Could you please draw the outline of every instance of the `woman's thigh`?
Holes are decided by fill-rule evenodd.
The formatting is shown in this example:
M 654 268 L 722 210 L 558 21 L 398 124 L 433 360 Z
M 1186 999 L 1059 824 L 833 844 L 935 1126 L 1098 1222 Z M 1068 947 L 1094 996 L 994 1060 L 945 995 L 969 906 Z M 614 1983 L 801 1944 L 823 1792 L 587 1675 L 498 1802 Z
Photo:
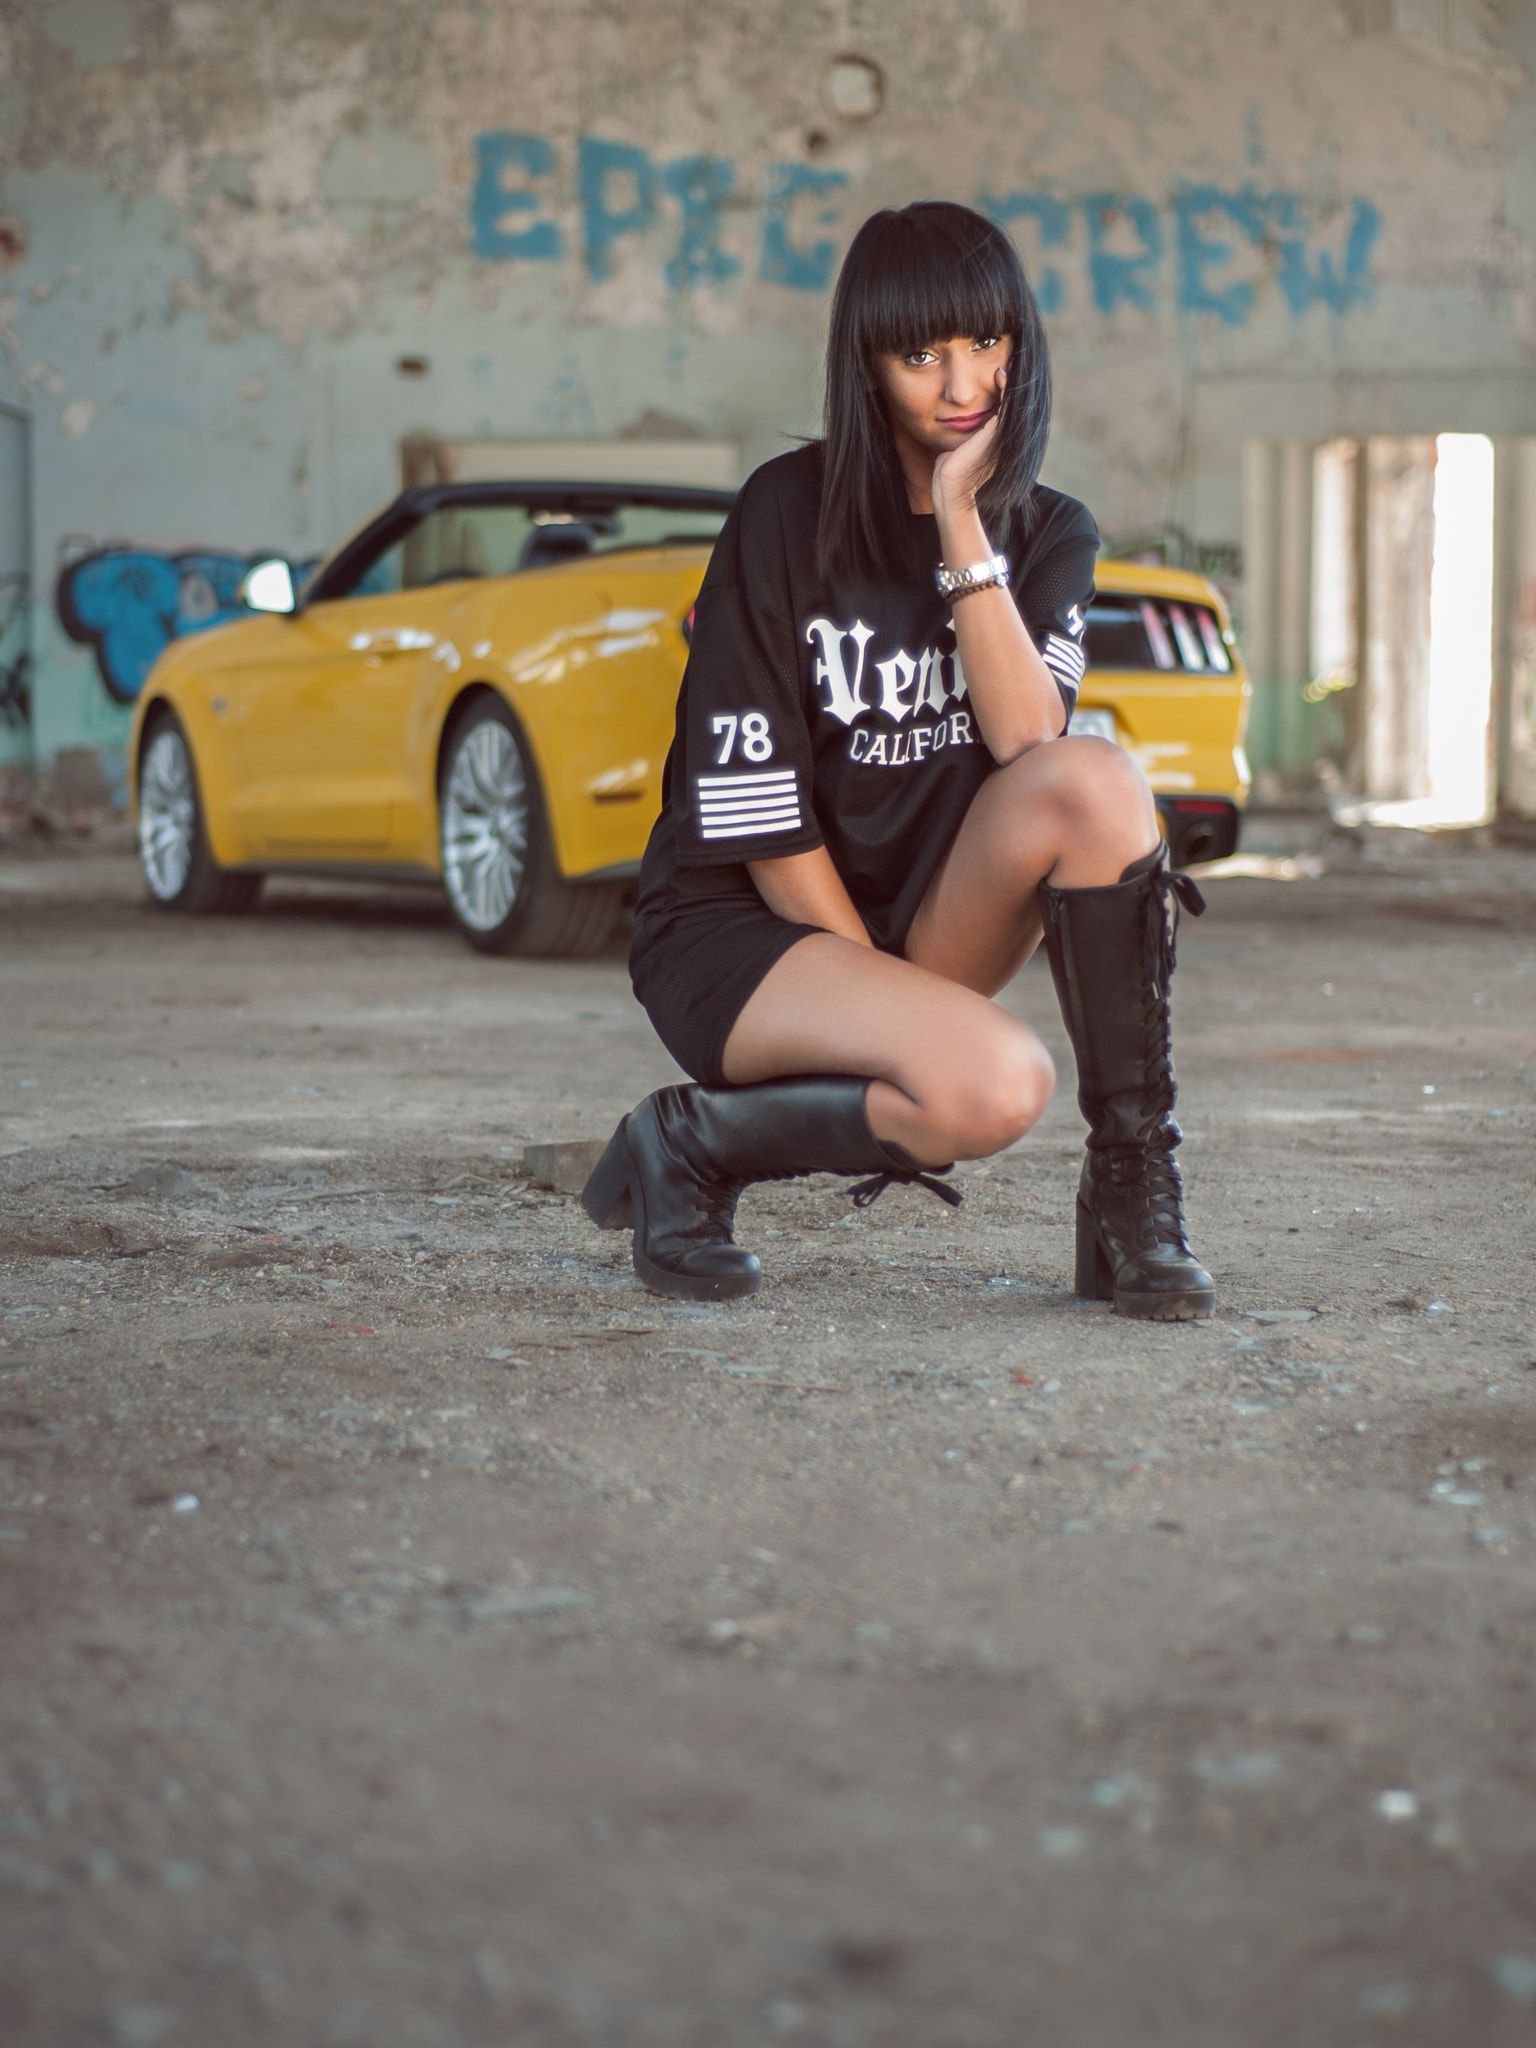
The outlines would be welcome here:
M 1154 801 L 1141 770 L 1126 752 L 1104 740 L 1080 738 L 1049 742 L 996 771 L 979 790 L 914 920 L 905 946 L 908 960 L 969 988 L 991 995 L 1007 983 L 1035 950 L 1041 935 L 1037 888 L 1047 878 L 1062 887 L 1092 887 L 1118 881 L 1125 868 L 1152 850 L 1159 837 Z
M 1055 1080 L 1051 1059 L 1033 1031 L 983 997 L 922 967 L 824 933 L 802 939 L 774 965 L 742 1010 L 725 1046 L 724 1072 L 734 1086 L 803 1073 L 842 1073 L 872 1079 L 866 1110 L 876 1136 L 901 1144 L 924 1164 L 987 1155 L 1020 1138 L 1046 1107 Z

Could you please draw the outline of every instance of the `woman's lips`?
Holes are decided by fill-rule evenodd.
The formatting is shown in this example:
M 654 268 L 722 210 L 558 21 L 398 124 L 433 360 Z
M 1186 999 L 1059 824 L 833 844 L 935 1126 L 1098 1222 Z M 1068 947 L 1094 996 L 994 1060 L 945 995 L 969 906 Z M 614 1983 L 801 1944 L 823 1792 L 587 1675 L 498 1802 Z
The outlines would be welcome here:
M 937 423 L 943 426 L 961 431 L 970 431 L 984 424 L 991 416 L 990 411 L 982 411 L 969 415 L 959 415 L 942 418 Z

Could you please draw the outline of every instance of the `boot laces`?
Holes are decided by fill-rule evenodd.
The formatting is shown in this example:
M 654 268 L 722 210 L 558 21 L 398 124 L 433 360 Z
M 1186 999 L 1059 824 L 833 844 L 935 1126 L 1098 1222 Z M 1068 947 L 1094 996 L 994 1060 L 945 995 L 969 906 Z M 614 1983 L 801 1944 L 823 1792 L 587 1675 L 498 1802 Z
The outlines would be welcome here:
M 736 1209 L 744 1184 L 734 1180 L 700 1179 L 696 1182 L 698 1207 L 703 1211 L 703 1221 L 688 1232 L 688 1236 L 697 1236 L 705 1242 L 724 1240 L 731 1243 Z
M 1206 905 L 1200 890 L 1189 875 L 1160 867 L 1151 878 L 1154 885 L 1143 930 L 1142 982 L 1147 1113 L 1140 1126 L 1140 1137 L 1149 1141 L 1164 1124 L 1176 1101 L 1169 1013 L 1169 985 L 1176 963 L 1176 937 L 1181 906 L 1195 916 L 1203 915 Z
M 1115 1148 L 1096 1155 L 1107 1163 L 1112 1188 L 1123 1206 L 1122 1217 L 1134 1229 L 1141 1251 L 1160 1245 L 1171 1245 L 1188 1254 L 1181 1173 L 1176 1161 L 1166 1146 L 1141 1145 Z
M 960 1208 L 964 1198 L 962 1193 L 933 1176 L 922 1172 L 908 1173 L 889 1171 L 878 1174 L 855 1185 L 850 1192 L 854 1206 L 862 1210 L 872 1205 L 892 1184 L 921 1186 L 955 1208 Z

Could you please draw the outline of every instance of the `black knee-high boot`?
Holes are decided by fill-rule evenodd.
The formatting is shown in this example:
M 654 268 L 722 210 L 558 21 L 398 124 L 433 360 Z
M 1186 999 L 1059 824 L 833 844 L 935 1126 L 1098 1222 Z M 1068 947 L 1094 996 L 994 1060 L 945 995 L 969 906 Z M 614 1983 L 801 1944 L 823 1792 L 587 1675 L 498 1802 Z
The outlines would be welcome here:
M 737 1198 L 745 1185 L 821 1172 L 873 1176 L 853 1197 L 862 1207 L 892 1181 L 921 1183 L 957 1206 L 961 1196 L 926 1173 L 902 1147 L 875 1139 L 865 1116 L 866 1078 L 810 1075 L 731 1089 L 691 1084 L 659 1090 L 621 1121 L 580 1199 L 599 1228 L 634 1228 L 633 1257 L 636 1273 L 656 1292 L 699 1300 L 729 1299 L 757 1291 L 762 1273 L 756 1255 L 737 1246 L 731 1235 Z
M 1076 1207 L 1076 1292 L 1090 1299 L 1110 1300 L 1118 1314 L 1163 1320 L 1198 1319 L 1213 1313 L 1213 1282 L 1188 1245 L 1180 1170 L 1173 1154 L 1182 1136 L 1173 1115 L 1176 1091 L 1171 1051 L 1169 998 L 1179 903 L 1198 916 L 1206 906 L 1191 879 L 1167 870 L 1165 847 L 1132 866 L 1117 885 L 1063 890 L 1043 882 L 1039 890 L 1049 962 L 1078 1065 L 1080 1106 L 1090 1128 Z

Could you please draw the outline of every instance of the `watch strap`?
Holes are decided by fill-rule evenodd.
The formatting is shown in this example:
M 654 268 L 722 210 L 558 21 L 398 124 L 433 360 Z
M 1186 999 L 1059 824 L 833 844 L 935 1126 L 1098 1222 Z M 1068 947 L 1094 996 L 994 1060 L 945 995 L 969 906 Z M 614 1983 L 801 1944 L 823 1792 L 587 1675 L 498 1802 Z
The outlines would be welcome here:
M 951 569 L 941 564 L 935 573 L 936 586 L 943 597 L 951 598 L 989 587 L 1008 587 L 1010 580 L 1010 566 L 1006 555 L 995 554 L 983 561 L 958 570 Z

